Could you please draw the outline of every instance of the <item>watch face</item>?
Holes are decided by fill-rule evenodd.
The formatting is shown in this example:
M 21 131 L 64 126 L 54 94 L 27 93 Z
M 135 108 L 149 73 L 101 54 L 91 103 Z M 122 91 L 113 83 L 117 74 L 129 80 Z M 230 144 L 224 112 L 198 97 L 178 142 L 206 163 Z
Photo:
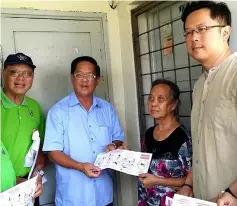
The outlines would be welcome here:
M 44 171 L 42 170 L 40 170 L 39 173 L 42 177 L 44 175 Z

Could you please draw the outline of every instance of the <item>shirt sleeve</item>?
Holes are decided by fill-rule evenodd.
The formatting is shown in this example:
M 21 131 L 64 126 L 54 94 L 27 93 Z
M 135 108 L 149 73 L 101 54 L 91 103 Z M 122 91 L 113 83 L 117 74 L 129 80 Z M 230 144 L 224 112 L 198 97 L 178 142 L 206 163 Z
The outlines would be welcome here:
M 45 130 L 45 118 L 43 114 L 40 106 L 39 105 L 40 115 L 40 123 L 38 129 L 40 134 L 41 144 L 44 140 Z
M 187 175 L 189 170 L 191 169 L 192 163 L 192 144 L 191 139 L 192 138 L 188 137 L 188 141 L 187 141 L 184 143 L 183 144 L 180 148 L 178 152 L 179 158 L 180 162 L 181 160 L 182 166 L 182 170 L 185 176 L 186 175 Z
M 63 142 L 64 136 L 64 129 L 63 127 L 62 112 L 60 104 L 56 105 L 51 109 L 49 110 L 46 122 L 45 136 L 43 148 L 43 151 L 57 151 L 55 150 L 63 151 L 64 146 Z
M 124 131 L 120 124 L 119 120 L 115 111 L 115 110 L 111 104 L 111 116 L 112 114 L 111 121 L 111 125 L 112 137 L 112 141 L 118 140 L 124 142 Z

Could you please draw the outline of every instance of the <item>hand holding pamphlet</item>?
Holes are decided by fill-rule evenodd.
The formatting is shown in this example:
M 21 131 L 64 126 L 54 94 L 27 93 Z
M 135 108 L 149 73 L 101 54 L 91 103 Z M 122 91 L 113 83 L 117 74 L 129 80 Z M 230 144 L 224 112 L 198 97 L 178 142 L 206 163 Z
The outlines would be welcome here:
M 133 151 L 116 149 L 111 151 L 107 153 L 101 153 L 98 155 L 94 165 L 99 167 L 100 169 L 104 169 L 108 168 L 112 169 L 132 175 L 139 176 L 139 174 L 143 173 L 147 173 L 148 171 L 152 156 L 152 154 L 148 153 L 135 152 Z

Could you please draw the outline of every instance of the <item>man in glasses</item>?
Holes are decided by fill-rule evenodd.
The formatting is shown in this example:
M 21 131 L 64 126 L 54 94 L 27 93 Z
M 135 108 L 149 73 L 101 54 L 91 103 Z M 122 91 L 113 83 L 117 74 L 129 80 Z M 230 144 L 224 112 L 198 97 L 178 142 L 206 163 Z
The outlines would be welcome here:
M 2 72 L 3 87 L 1 91 L 1 138 L 2 142 L 9 154 L 16 176 L 16 184 L 26 180 L 30 169 L 29 167 L 24 167 L 25 157 L 32 143 L 32 135 L 34 130 L 39 130 L 40 136 L 43 141 L 45 123 L 41 108 L 37 101 L 24 95 L 31 87 L 33 82 L 35 65 L 33 63 L 30 57 L 22 53 L 17 53 L 15 54 L 10 54 L 6 59 L 4 63 L 4 68 Z M 45 159 L 42 151 L 39 151 L 38 159 L 36 165 L 35 174 L 39 173 L 42 174 L 42 170 L 44 166 Z M 37 198 L 36 205 L 38 205 L 39 201 Z
M 232 183 L 237 179 L 237 166 L 236 162 L 237 152 L 237 74 L 237 52 L 233 53 L 228 44 L 231 32 L 231 14 L 229 9 L 226 4 L 222 2 L 205 1 L 189 2 L 181 15 L 184 23 L 184 33 L 187 50 L 190 56 L 202 64 L 204 71 L 196 83 L 193 90 L 193 104 L 191 116 L 191 128 L 193 143 L 193 167 L 186 180 L 185 184 L 178 193 L 191 196 L 194 192 L 195 197 L 207 200 L 211 200 L 215 201 L 218 194 L 222 191 L 232 191 L 233 187 Z
M 100 68 L 95 59 L 88 56 L 82 56 L 73 60 L 71 64 L 71 80 L 74 90 L 72 93 L 60 101 L 50 109 L 47 119 L 45 138 L 43 150 L 48 152 L 49 158 L 56 164 L 56 195 L 55 200 L 56 206 L 78 206 L 82 205 L 91 206 L 103 206 L 112 205 L 113 199 L 113 186 L 111 177 L 106 170 L 101 170 L 93 165 L 99 153 L 115 149 L 121 146 L 124 140 L 124 132 L 120 125 L 117 115 L 112 105 L 106 101 L 95 96 L 94 92 L 100 80 Z

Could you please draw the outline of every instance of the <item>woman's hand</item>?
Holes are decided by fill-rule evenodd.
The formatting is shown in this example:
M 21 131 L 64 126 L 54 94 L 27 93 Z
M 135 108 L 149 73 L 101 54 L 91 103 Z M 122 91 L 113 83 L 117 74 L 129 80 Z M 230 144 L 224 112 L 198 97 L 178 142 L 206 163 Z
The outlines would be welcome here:
M 39 196 L 43 194 L 43 189 L 42 178 L 39 174 L 37 178 L 36 188 L 33 198 L 39 197 Z
M 152 186 L 157 184 L 159 177 L 153 175 L 148 173 L 144 173 L 146 174 L 141 174 L 139 175 L 139 179 L 145 188 L 152 188 Z
M 193 191 L 190 187 L 186 186 L 183 186 L 179 189 L 181 190 L 178 190 L 177 194 L 184 195 L 184 196 L 193 197 Z

